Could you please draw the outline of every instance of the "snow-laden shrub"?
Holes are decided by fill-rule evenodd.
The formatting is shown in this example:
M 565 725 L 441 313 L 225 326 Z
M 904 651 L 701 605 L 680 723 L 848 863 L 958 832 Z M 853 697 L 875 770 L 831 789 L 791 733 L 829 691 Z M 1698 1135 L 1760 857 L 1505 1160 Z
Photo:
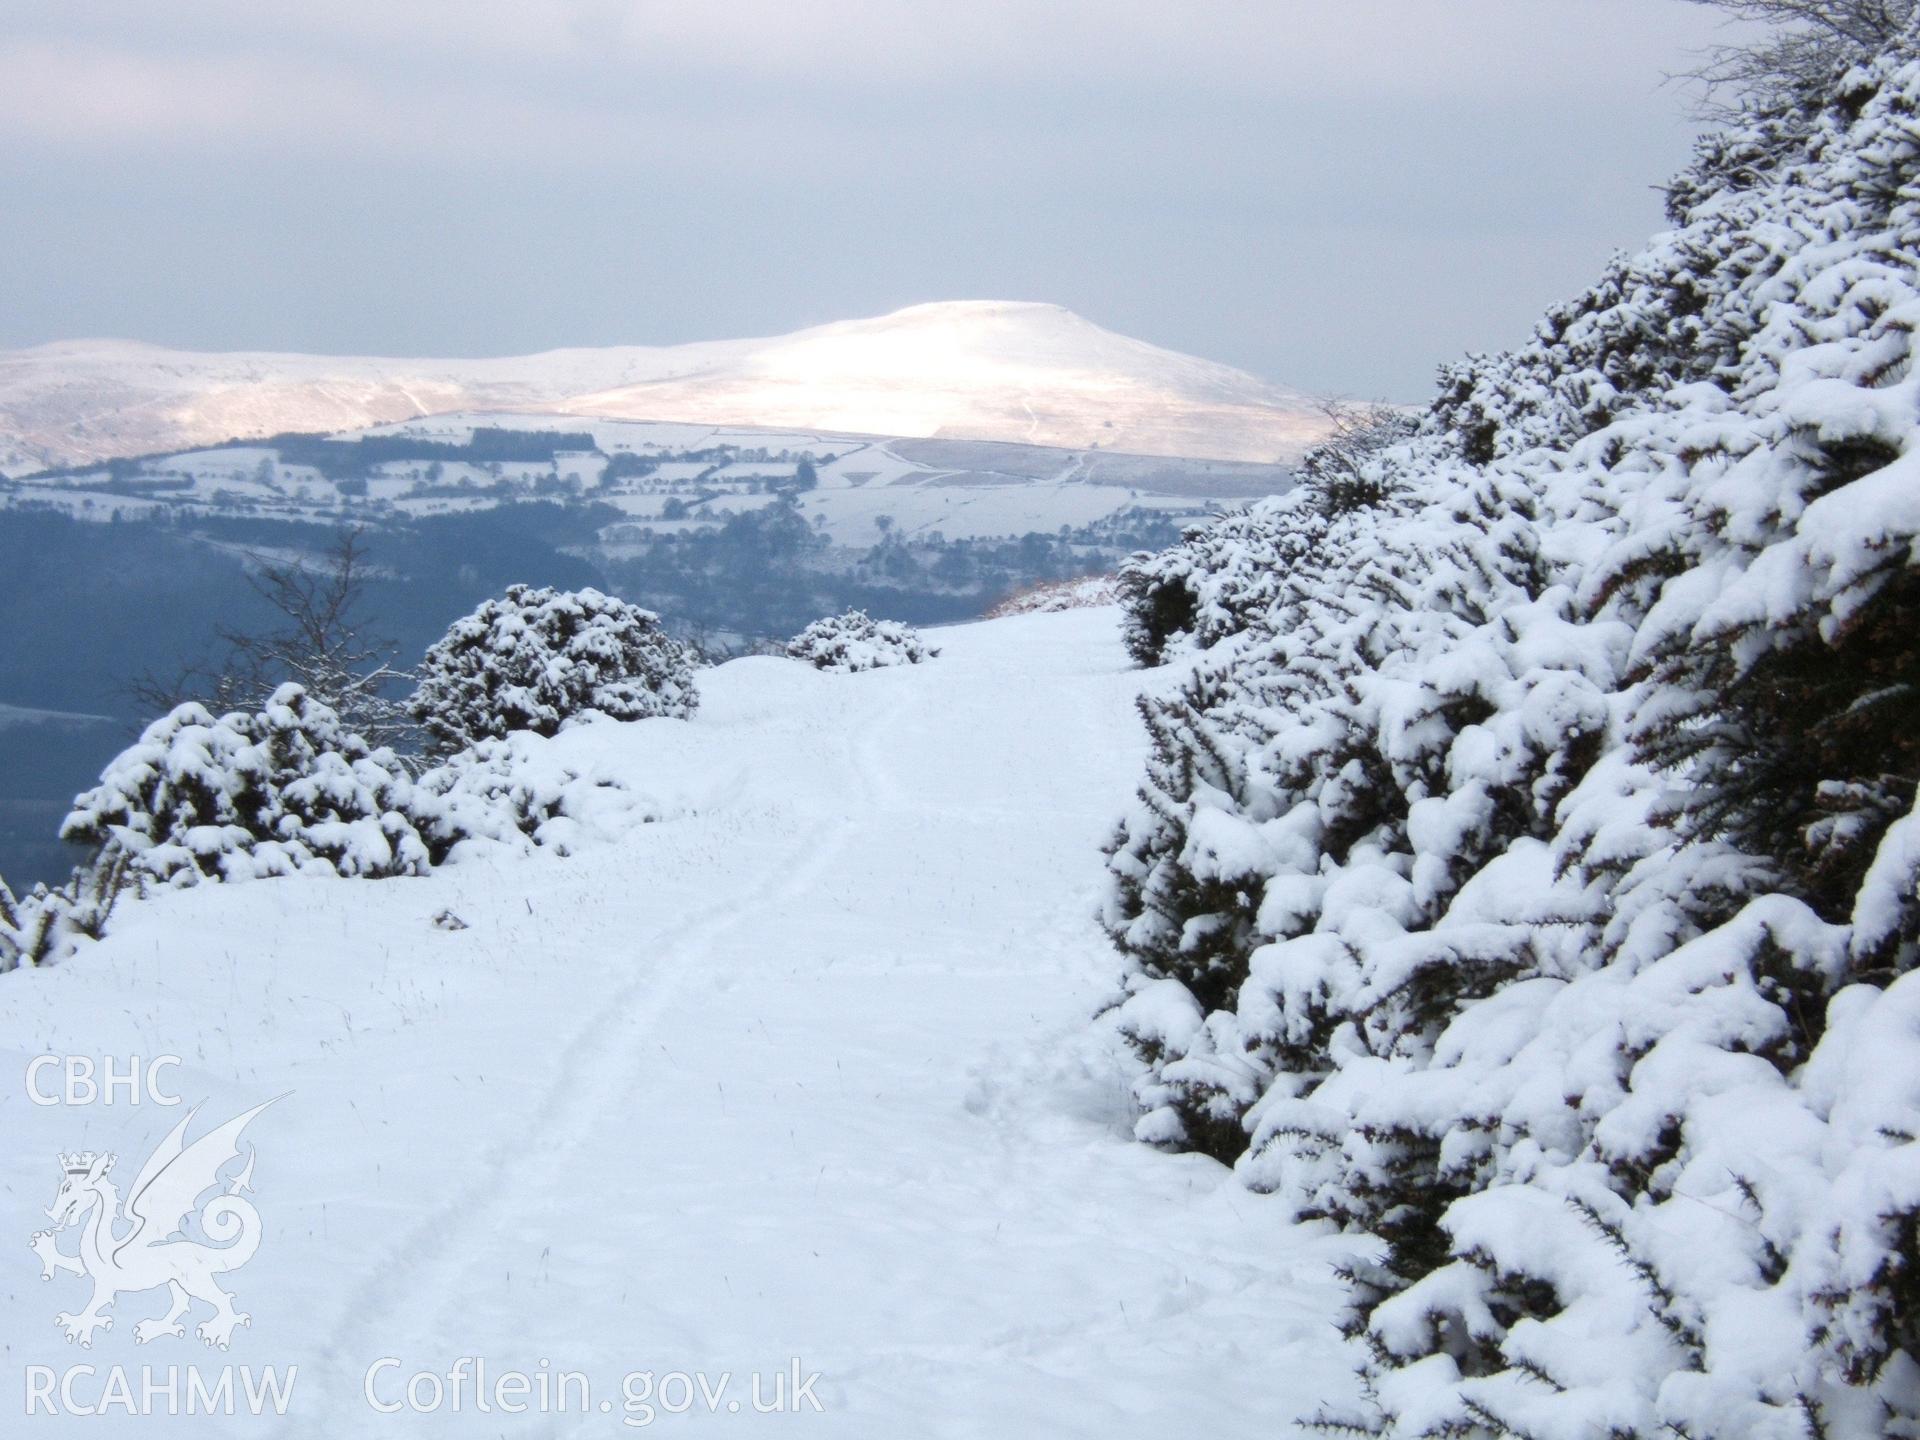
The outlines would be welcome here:
M 787 645 L 786 655 L 827 671 L 858 672 L 899 665 L 920 663 L 938 656 L 939 650 L 925 643 L 917 630 L 899 621 L 871 619 L 864 611 L 854 610 L 814 621 Z
M 656 802 L 594 766 L 561 759 L 550 740 L 521 731 L 499 740 L 486 741 L 417 777 L 410 807 L 438 862 L 490 844 L 521 850 L 534 845 L 566 856 L 592 842 L 613 840 L 634 827 L 661 818 Z
M 78 796 L 61 830 L 62 839 L 96 847 L 96 864 L 124 859 L 143 881 L 186 886 L 204 878 L 231 880 L 309 871 L 372 877 L 425 872 L 431 853 L 407 812 L 412 792 L 407 776 L 390 751 L 376 750 L 342 726 L 334 712 L 291 683 L 278 688 L 259 712 L 237 711 L 217 718 L 198 704 L 184 704 L 147 727 L 139 740 L 106 768 L 98 786 Z
M 596 711 L 618 720 L 690 716 L 697 704 L 693 667 L 685 647 L 665 633 L 654 614 L 592 589 L 570 592 L 516 585 L 456 622 L 426 654 L 409 709 L 430 735 L 436 752 L 446 755 L 520 730 L 551 737 L 571 719 Z
M 1180 543 L 1162 552 L 1138 552 L 1125 561 L 1116 579 L 1117 598 L 1123 607 L 1122 637 L 1131 658 L 1142 667 L 1158 666 L 1182 650 L 1205 650 L 1245 631 L 1270 629 L 1292 572 L 1316 568 L 1319 549 L 1334 533 L 1342 516 L 1378 509 L 1394 499 L 1402 459 L 1394 445 L 1416 431 L 1415 417 L 1381 407 L 1333 406 L 1334 436 L 1304 455 L 1292 493 L 1265 499 L 1186 530 Z
M 1407 411 L 1378 403 L 1366 404 L 1326 401 L 1322 407 L 1332 430 L 1324 440 L 1307 451 L 1298 470 L 1299 478 L 1313 486 L 1319 507 L 1335 513 L 1378 503 L 1387 497 L 1390 472 L 1371 463 L 1418 431 L 1418 416 Z
M 1295 1212 L 1373 1232 L 1385 1244 L 1353 1273 L 1352 1331 L 1369 1357 L 1367 1406 L 1322 1418 L 1335 1433 L 1464 1437 L 1872 1437 L 1920 1432 L 1920 1066 L 1920 629 L 1920 380 L 1911 369 L 1920 312 L 1920 60 L 1906 40 L 1818 108 L 1770 113 L 1710 142 L 1670 193 L 1674 229 L 1548 318 L 1522 350 L 1457 366 L 1415 437 L 1365 460 L 1363 480 L 1331 493 L 1323 475 L 1132 570 L 1142 607 L 1164 604 L 1170 637 L 1208 646 L 1180 687 L 1142 703 L 1154 746 L 1145 785 L 1114 837 L 1106 920 L 1134 968 L 1118 1021 L 1143 1058 L 1141 1138 L 1215 1153 Z
M 0 972 L 63 958 L 82 937 L 99 938 L 122 892 L 291 875 L 378 878 L 413 875 L 491 848 L 523 854 L 539 847 L 564 855 L 662 817 L 659 804 L 600 767 L 593 754 L 524 732 L 481 744 L 415 776 L 388 750 L 372 748 L 297 685 L 283 685 L 260 711 L 213 716 L 199 704 L 182 705 L 148 727 L 138 742 L 108 765 L 98 785 L 75 799 L 61 836 L 94 849 L 66 887 L 39 886 L 18 899 L 0 881 Z
M 1157 666 L 1184 644 L 1203 649 L 1238 633 L 1270 607 L 1290 563 L 1306 554 L 1282 500 L 1268 499 L 1186 531 L 1180 543 L 1162 552 L 1132 554 L 1119 570 L 1117 589 L 1123 609 L 1122 638 L 1131 657 L 1142 666 Z
M 545 846 L 567 853 L 587 838 L 609 838 L 656 817 L 651 805 L 616 778 L 556 759 L 547 740 L 524 733 L 484 743 L 414 777 L 387 750 L 372 748 L 296 685 L 286 685 L 261 710 L 214 717 L 199 705 L 183 705 L 148 727 L 139 741 L 107 766 L 99 785 L 77 797 L 62 830 L 62 838 L 96 847 L 88 874 L 120 866 L 137 882 L 177 886 L 299 873 L 373 878 L 421 874 L 473 845 Z

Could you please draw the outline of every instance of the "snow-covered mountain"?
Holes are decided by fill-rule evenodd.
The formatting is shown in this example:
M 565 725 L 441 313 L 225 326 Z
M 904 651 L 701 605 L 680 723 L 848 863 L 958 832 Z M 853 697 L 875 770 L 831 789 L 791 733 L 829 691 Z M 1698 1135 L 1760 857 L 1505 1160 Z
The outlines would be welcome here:
M 1237 370 L 1114 334 L 1056 305 L 968 300 L 919 305 L 883 317 L 834 323 L 779 337 L 671 346 L 559 350 L 525 357 L 465 360 L 188 352 L 117 340 L 70 341 L 0 354 L 0 470 L 9 473 L 291 431 L 330 432 L 451 411 L 513 410 L 627 419 L 796 427 L 876 435 L 997 440 L 1190 458 L 1268 461 L 1295 457 L 1325 430 L 1319 410 L 1301 393 Z

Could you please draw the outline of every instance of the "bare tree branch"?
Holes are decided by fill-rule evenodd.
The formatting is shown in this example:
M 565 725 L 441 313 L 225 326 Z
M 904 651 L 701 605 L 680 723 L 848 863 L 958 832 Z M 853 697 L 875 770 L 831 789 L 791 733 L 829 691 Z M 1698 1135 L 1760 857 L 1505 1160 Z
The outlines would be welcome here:
M 1765 107 L 1801 100 L 1827 89 L 1845 70 L 1878 52 L 1907 27 L 1915 12 L 1917 0 L 1687 0 L 1721 10 L 1738 22 L 1764 27 L 1748 40 L 1715 46 L 1704 52 L 1699 67 L 1675 77 L 1701 84 L 1705 97 L 1698 109 L 1703 119 L 1726 120 L 1755 104 Z
M 1306 454 L 1299 469 L 1304 480 L 1315 488 L 1323 505 L 1339 510 L 1378 503 L 1386 491 L 1368 471 L 1369 461 L 1380 452 L 1411 435 L 1416 418 L 1405 410 L 1379 402 L 1358 402 L 1324 396 L 1316 404 L 1330 424 L 1330 433 Z
M 338 713 L 346 726 L 374 744 L 409 748 L 418 733 L 402 704 L 385 693 L 395 683 L 414 678 L 393 663 L 398 651 L 391 640 L 370 634 L 361 611 L 369 578 L 364 531 L 357 528 L 340 530 L 320 566 L 253 555 L 249 584 L 285 620 L 282 628 L 262 634 L 222 626 L 216 631 L 226 651 L 219 661 L 191 664 L 169 679 L 143 675 L 128 689 L 149 713 L 162 713 L 187 700 L 198 700 L 218 711 L 259 707 L 279 684 L 292 680 Z

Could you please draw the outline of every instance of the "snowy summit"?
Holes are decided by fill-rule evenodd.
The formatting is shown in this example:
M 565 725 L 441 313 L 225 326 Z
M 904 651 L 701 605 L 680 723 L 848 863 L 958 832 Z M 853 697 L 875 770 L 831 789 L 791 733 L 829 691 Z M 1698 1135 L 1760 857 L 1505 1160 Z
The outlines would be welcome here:
M 1325 420 L 1307 396 L 1237 370 L 1117 335 L 1055 305 L 969 300 L 919 305 L 876 318 L 833 323 L 774 338 L 705 342 L 674 346 L 558 350 L 525 357 L 467 360 L 186 352 L 118 340 L 72 341 L 0 354 L 0 467 L 13 471 L 179 449 L 286 432 L 330 432 L 454 411 L 544 412 L 605 418 L 787 427 L 874 435 L 991 440 L 1201 459 L 1271 461 L 1293 458 L 1325 432 Z

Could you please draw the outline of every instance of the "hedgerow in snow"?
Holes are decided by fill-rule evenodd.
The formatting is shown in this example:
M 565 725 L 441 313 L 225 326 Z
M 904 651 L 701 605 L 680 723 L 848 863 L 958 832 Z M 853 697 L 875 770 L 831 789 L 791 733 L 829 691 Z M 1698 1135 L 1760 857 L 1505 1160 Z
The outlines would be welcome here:
M 1181 682 L 1142 703 L 1154 749 L 1139 799 L 1115 833 L 1106 921 L 1133 968 L 1117 1021 L 1142 1057 L 1140 1136 L 1217 1155 L 1299 1215 L 1331 1218 L 1385 1242 L 1353 1272 L 1352 1332 L 1368 1355 L 1368 1406 L 1319 1418 L 1340 1433 L 1465 1437 L 1874 1437 L 1920 1431 L 1920 815 L 1920 380 L 1910 369 L 1920 314 L 1920 60 L 1909 37 L 1818 101 L 1777 107 L 1710 141 L 1670 192 L 1672 230 L 1546 319 L 1525 348 L 1453 367 L 1414 436 L 1364 459 L 1360 479 L 1324 474 L 1130 567 L 1130 644 L 1149 663 L 1182 644 L 1202 649 Z
M 570 592 L 516 585 L 460 620 L 426 654 L 409 710 L 429 734 L 436 753 L 451 754 L 483 741 L 523 730 L 550 737 L 572 718 L 594 711 L 618 720 L 691 716 L 697 704 L 693 665 L 684 647 L 665 633 L 654 614 L 591 589 Z
M 854 610 L 814 621 L 787 645 L 786 655 L 827 671 L 858 672 L 898 665 L 921 663 L 938 655 L 939 650 L 926 644 L 916 629 L 898 621 L 872 619 L 864 611 Z
M 1288 496 L 1267 499 L 1187 530 L 1180 544 L 1158 553 L 1139 552 L 1124 562 L 1116 582 L 1117 597 L 1124 607 L 1122 637 L 1130 656 L 1141 666 L 1157 666 L 1182 649 L 1203 650 L 1250 629 L 1269 628 L 1292 571 L 1316 567 L 1318 548 L 1330 538 L 1342 517 L 1379 508 L 1394 498 L 1401 459 L 1392 447 L 1415 430 L 1415 417 L 1385 408 L 1335 405 L 1328 407 L 1336 430 L 1328 441 L 1308 451 L 1298 470 L 1299 490 Z

